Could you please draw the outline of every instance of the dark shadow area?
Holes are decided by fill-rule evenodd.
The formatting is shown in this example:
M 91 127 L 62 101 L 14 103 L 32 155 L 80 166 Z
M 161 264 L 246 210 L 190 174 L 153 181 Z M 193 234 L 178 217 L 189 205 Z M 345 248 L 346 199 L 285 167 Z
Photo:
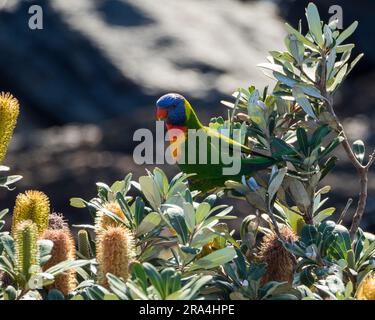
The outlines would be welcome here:
M 71 122 L 95 123 L 125 114 L 132 108 L 140 107 L 152 102 L 151 98 L 136 85 L 124 77 L 122 73 L 95 47 L 81 34 L 69 28 L 61 19 L 58 13 L 53 10 L 48 2 L 43 2 L 44 30 L 30 30 L 27 23 L 29 18 L 28 9 L 33 2 L 22 2 L 15 12 L 0 12 L 0 85 L 2 89 L 10 91 L 19 98 L 26 112 L 30 113 L 46 126 Z
M 155 22 L 149 17 L 145 15 L 139 10 L 135 7 L 128 3 L 118 0 L 107 0 L 105 1 L 101 1 L 97 8 L 104 18 L 107 23 L 114 26 L 131 27 L 135 27 L 149 25 Z
M 200 62 L 195 61 L 187 62 L 179 61 L 174 63 L 176 66 L 182 69 L 195 70 L 199 72 L 200 74 L 205 75 L 220 76 L 221 74 L 225 74 L 225 70 L 223 70 L 217 67 Z

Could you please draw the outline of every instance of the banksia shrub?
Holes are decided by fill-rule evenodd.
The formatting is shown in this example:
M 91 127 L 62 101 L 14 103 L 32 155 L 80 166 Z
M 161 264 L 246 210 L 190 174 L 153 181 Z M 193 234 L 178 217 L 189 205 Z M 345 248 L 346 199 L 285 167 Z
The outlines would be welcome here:
M 15 255 L 16 269 L 19 274 L 23 276 L 23 280 L 27 282 L 29 275 L 29 270 L 32 265 L 38 265 L 38 246 L 37 248 L 38 230 L 36 224 L 30 220 L 26 220 L 19 223 L 16 227 L 14 232 L 15 244 Z
M 36 225 L 38 229 L 38 234 L 41 235 L 46 228 L 47 230 L 50 210 L 49 199 L 44 193 L 39 191 L 30 190 L 23 193 L 21 193 L 17 196 L 13 214 L 12 230 L 15 230 L 16 226 L 21 222 L 25 220 L 29 220 L 33 221 Z
M 373 272 L 367 275 L 362 281 L 359 286 L 357 292 L 357 299 L 360 300 L 375 300 L 375 273 Z
M 51 254 L 51 257 L 43 267 L 44 271 L 51 267 L 61 262 L 68 260 L 75 260 L 75 248 L 74 241 L 68 228 L 63 229 L 48 229 L 43 232 L 42 239 L 53 241 L 53 246 Z M 75 289 L 76 283 L 76 273 L 74 269 L 71 269 L 67 271 L 56 276 L 54 283 L 50 286 L 59 290 L 65 295 L 67 295 Z
M 259 253 L 259 257 L 261 261 L 267 263 L 267 269 L 266 274 L 262 277 L 261 285 L 263 285 L 270 281 L 275 281 L 284 282 L 282 281 L 292 282 L 293 278 L 294 261 L 292 255 L 284 248 L 282 244 L 278 239 L 276 233 L 272 233 L 264 236 L 260 245 Z M 285 226 L 280 227 L 280 232 L 286 241 L 296 241 L 297 237 L 292 230 Z
M 16 125 L 17 120 L 19 113 L 19 104 L 17 99 L 13 97 L 10 93 L 1 92 L 0 95 L 0 164 L 2 164 L 6 154 L 8 146 L 13 134 L 13 131 Z
M 61 214 L 57 213 L 53 212 L 55 213 L 50 214 L 48 218 L 48 229 L 56 230 L 69 228 L 67 223 L 64 219 L 64 216 Z
M 79 230 L 78 235 L 78 250 L 80 254 L 84 257 L 88 259 L 91 258 L 91 249 L 88 232 L 85 230 Z
M 106 274 L 110 273 L 122 278 L 126 281 L 129 275 L 129 264 L 133 259 L 135 254 L 132 234 L 124 227 L 119 226 L 117 227 L 110 227 L 99 234 L 97 241 L 97 261 L 99 265 L 98 276 L 99 283 L 108 288 L 108 284 Z
M 96 231 L 96 232 L 100 232 L 110 227 L 114 227 L 119 226 L 119 223 L 107 215 L 102 211 L 98 211 L 97 214 L 95 223 Z M 117 202 L 109 202 L 104 205 L 103 208 L 111 212 L 123 220 L 125 220 L 126 219 L 124 214 L 120 206 Z

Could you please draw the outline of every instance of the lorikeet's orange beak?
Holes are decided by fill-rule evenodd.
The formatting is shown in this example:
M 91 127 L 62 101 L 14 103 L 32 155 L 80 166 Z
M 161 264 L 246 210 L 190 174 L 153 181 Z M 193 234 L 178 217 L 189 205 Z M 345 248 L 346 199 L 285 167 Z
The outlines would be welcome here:
M 166 109 L 164 108 L 157 108 L 157 119 L 158 121 L 162 121 L 167 119 L 168 113 Z

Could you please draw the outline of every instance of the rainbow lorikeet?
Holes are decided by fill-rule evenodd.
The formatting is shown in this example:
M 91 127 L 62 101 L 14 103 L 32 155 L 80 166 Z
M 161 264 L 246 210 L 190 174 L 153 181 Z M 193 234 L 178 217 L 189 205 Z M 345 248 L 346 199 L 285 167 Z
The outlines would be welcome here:
M 195 173 L 195 176 L 190 177 L 190 182 L 193 188 L 205 192 L 220 187 L 224 186 L 225 181 L 230 180 L 241 181 L 242 176 L 250 176 L 259 170 L 263 170 L 276 163 L 275 159 L 261 155 L 257 155 L 246 146 L 226 136 L 211 128 L 203 126 L 191 105 L 182 95 L 174 93 L 170 93 L 159 98 L 156 104 L 157 108 L 157 120 L 165 122 L 168 133 L 173 132 L 180 132 L 180 134 L 173 133 L 174 137 L 170 144 L 174 144 L 174 151 L 173 156 L 178 158 L 182 157 L 179 151 L 183 146 L 184 149 L 185 161 L 179 161 L 182 159 L 177 159 L 177 164 L 183 172 L 188 174 Z M 188 159 L 190 151 L 187 146 L 189 137 L 188 133 L 190 129 L 198 130 L 206 135 L 206 148 L 204 148 L 197 142 L 193 161 Z M 235 157 L 234 150 L 238 150 L 239 171 L 232 174 L 224 174 L 224 169 L 230 168 L 233 164 L 228 164 L 228 160 L 224 161 L 224 154 L 227 149 L 227 160 L 229 155 Z M 207 153 L 206 158 L 206 162 L 202 163 L 200 156 L 202 152 Z M 226 144 L 226 149 L 220 147 Z M 219 149 L 217 143 L 219 140 Z

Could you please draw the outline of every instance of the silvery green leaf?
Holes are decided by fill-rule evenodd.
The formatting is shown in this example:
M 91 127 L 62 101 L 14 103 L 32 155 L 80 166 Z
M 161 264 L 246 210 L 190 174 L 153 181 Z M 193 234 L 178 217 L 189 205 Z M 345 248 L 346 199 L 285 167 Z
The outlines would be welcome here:
M 191 232 L 194 230 L 195 224 L 195 211 L 192 204 L 185 202 L 183 205 L 185 220 L 187 226 L 190 232 Z
M 196 224 L 198 224 L 205 220 L 208 216 L 210 214 L 210 210 L 211 208 L 209 204 L 205 202 L 201 202 L 196 210 L 195 218 L 196 222 Z
M 290 34 L 285 38 L 285 42 L 286 46 L 299 65 L 301 65 L 303 61 L 305 48 L 302 42 L 300 42 L 294 34 Z M 279 71 L 280 73 L 279 69 L 274 71 Z
M 345 296 L 346 298 L 350 298 L 352 294 L 353 290 L 353 284 L 350 280 L 346 285 L 345 290 Z
M 0 221 L 3 217 L 4 219 L 4 217 L 9 211 L 9 209 L 4 209 L 0 211 Z
M 294 63 L 294 59 L 292 55 L 288 52 L 272 51 L 270 51 L 271 57 L 270 59 L 266 58 L 269 60 L 271 59 L 272 63 L 273 63 L 272 59 L 276 60 L 282 63 L 283 62 L 285 62 Z
M 333 38 L 331 29 L 326 25 L 325 25 L 323 29 L 324 30 L 325 46 L 329 48 L 332 44 L 333 42 Z
M 275 71 L 276 72 L 273 72 L 274 77 L 279 81 L 284 84 L 292 88 L 293 86 L 297 84 L 297 81 L 286 76 L 280 73 Z
M 12 262 L 14 262 L 14 253 L 15 251 L 14 246 L 14 242 L 13 238 L 9 235 L 3 235 L 0 239 L 2 243 L 4 249 L 7 255 Z
M 310 2 L 306 10 L 306 14 L 310 33 L 314 38 L 317 44 L 321 47 L 324 45 L 324 39 L 323 39 L 321 23 L 319 13 L 317 8 L 316 5 Z
M 365 154 L 365 146 L 362 140 L 355 140 L 357 141 L 353 142 L 353 151 L 357 159 L 360 163 L 363 163 L 364 158 Z
M 337 54 L 345 52 L 349 50 L 351 50 L 356 46 L 353 44 L 345 44 L 347 45 L 342 45 L 334 47 L 336 48 L 336 52 Z
M 301 87 L 297 86 L 294 86 L 292 89 L 293 96 L 297 102 L 305 112 L 306 114 L 315 119 L 316 119 L 316 116 L 313 110 L 312 106 L 307 98 L 304 93 Z
M 186 244 L 186 243 L 188 239 L 188 232 L 186 223 L 184 218 L 182 209 L 176 206 L 170 206 L 166 211 L 166 215 L 168 219 L 169 223 L 176 232 L 178 236 L 180 241 L 182 244 Z
M 318 224 L 324 220 L 325 219 L 329 217 L 334 213 L 336 209 L 333 207 L 329 207 L 331 208 L 327 208 L 321 211 L 315 216 L 314 215 L 313 220 L 314 224 Z
M 138 236 L 149 232 L 151 231 L 159 225 L 161 221 L 161 215 L 156 212 L 149 212 L 142 221 L 137 230 L 137 234 Z
M 288 32 L 291 34 L 295 35 L 297 39 L 307 46 L 309 48 L 316 52 L 319 51 L 319 48 L 311 41 L 307 39 L 297 30 L 295 29 L 287 23 L 285 25 Z
M 68 270 L 87 265 L 93 262 L 90 260 L 66 260 L 55 265 L 46 270 L 45 273 L 48 273 L 54 276 L 55 276 Z
M 38 244 L 39 260 L 41 265 L 45 264 L 50 258 L 52 256 L 50 255 L 53 247 L 53 242 L 49 240 L 41 239 L 43 240 L 38 240 Z
M 217 236 L 214 232 L 207 228 L 204 228 L 200 230 L 195 234 L 191 243 L 191 247 L 199 248 L 205 245 Z
M 255 106 L 258 101 L 260 97 L 259 92 L 258 90 L 254 90 L 252 94 L 250 96 L 248 102 L 248 108 L 250 108 L 254 106 Z
M 13 184 L 18 181 L 22 179 L 23 177 L 19 175 L 13 175 L 9 176 L 6 176 L 0 177 L 0 187 L 4 187 L 8 189 L 9 190 L 13 190 L 13 189 L 9 187 L 12 183 Z
M 257 65 L 258 67 L 281 73 L 283 73 L 283 67 L 281 65 L 272 63 L 261 63 Z M 258 100 L 259 98 L 259 93 L 258 95 Z M 250 98 L 250 100 L 252 96 L 251 94 Z
M 109 272 L 106 276 L 108 281 L 108 283 L 111 289 L 119 298 L 123 300 L 127 300 L 128 299 L 125 293 L 126 291 L 126 284 L 122 280 L 110 273 Z M 140 296 L 147 299 L 147 297 L 142 294 L 144 293 L 140 293 Z
M 160 207 L 161 203 L 161 198 L 158 187 L 157 186 L 151 177 L 147 176 L 143 176 L 139 178 L 139 182 L 141 189 L 141 190 L 145 197 L 152 207 L 152 208 L 156 210 Z
M 71 198 L 70 200 L 70 204 L 72 207 L 81 208 L 85 208 L 86 206 L 86 201 L 82 200 L 84 199 L 78 198 Z
M 298 86 L 305 94 L 316 98 L 323 99 L 325 98 L 323 97 L 318 89 L 310 85 L 302 84 L 298 84 Z
M 210 269 L 218 267 L 233 260 L 237 255 L 236 250 L 232 247 L 225 247 L 227 248 L 220 249 L 215 251 L 204 257 L 200 259 L 195 261 L 191 267 L 190 270 L 191 271 L 199 269 Z
M 291 179 L 289 183 L 289 187 L 292 195 L 296 203 L 306 208 L 310 205 L 311 201 L 309 196 L 306 191 L 301 181 L 295 179 Z
M 287 171 L 287 168 L 282 168 L 280 169 L 279 169 L 277 174 L 272 180 L 268 188 L 269 201 L 272 201 L 273 198 L 278 191 L 282 183 L 284 178 Z
M 346 74 L 346 75 L 350 75 L 349 74 L 353 69 L 355 66 L 360 60 L 364 55 L 363 53 L 362 53 L 358 55 L 351 63 Z
M 220 103 L 229 108 L 233 109 L 235 105 L 235 104 L 232 103 L 227 101 L 221 100 Z
M 337 47 L 339 45 L 349 37 L 353 34 L 356 29 L 358 25 L 358 21 L 354 21 L 348 28 L 341 32 L 337 39 L 336 38 L 336 43 Z
M 160 190 L 163 195 L 166 195 L 168 191 L 169 186 L 168 179 L 164 172 L 160 169 L 159 168 L 155 168 L 153 171 L 154 177 L 156 182 L 159 187 Z
M 337 74 L 332 85 L 330 86 L 328 90 L 331 91 L 331 92 L 336 90 L 343 81 L 345 79 L 348 67 L 348 66 L 346 63 L 340 70 Z
M 326 63 L 327 81 L 331 78 L 331 74 L 334 67 L 337 55 L 336 54 L 336 50 L 334 49 L 332 49 L 329 55 Z

